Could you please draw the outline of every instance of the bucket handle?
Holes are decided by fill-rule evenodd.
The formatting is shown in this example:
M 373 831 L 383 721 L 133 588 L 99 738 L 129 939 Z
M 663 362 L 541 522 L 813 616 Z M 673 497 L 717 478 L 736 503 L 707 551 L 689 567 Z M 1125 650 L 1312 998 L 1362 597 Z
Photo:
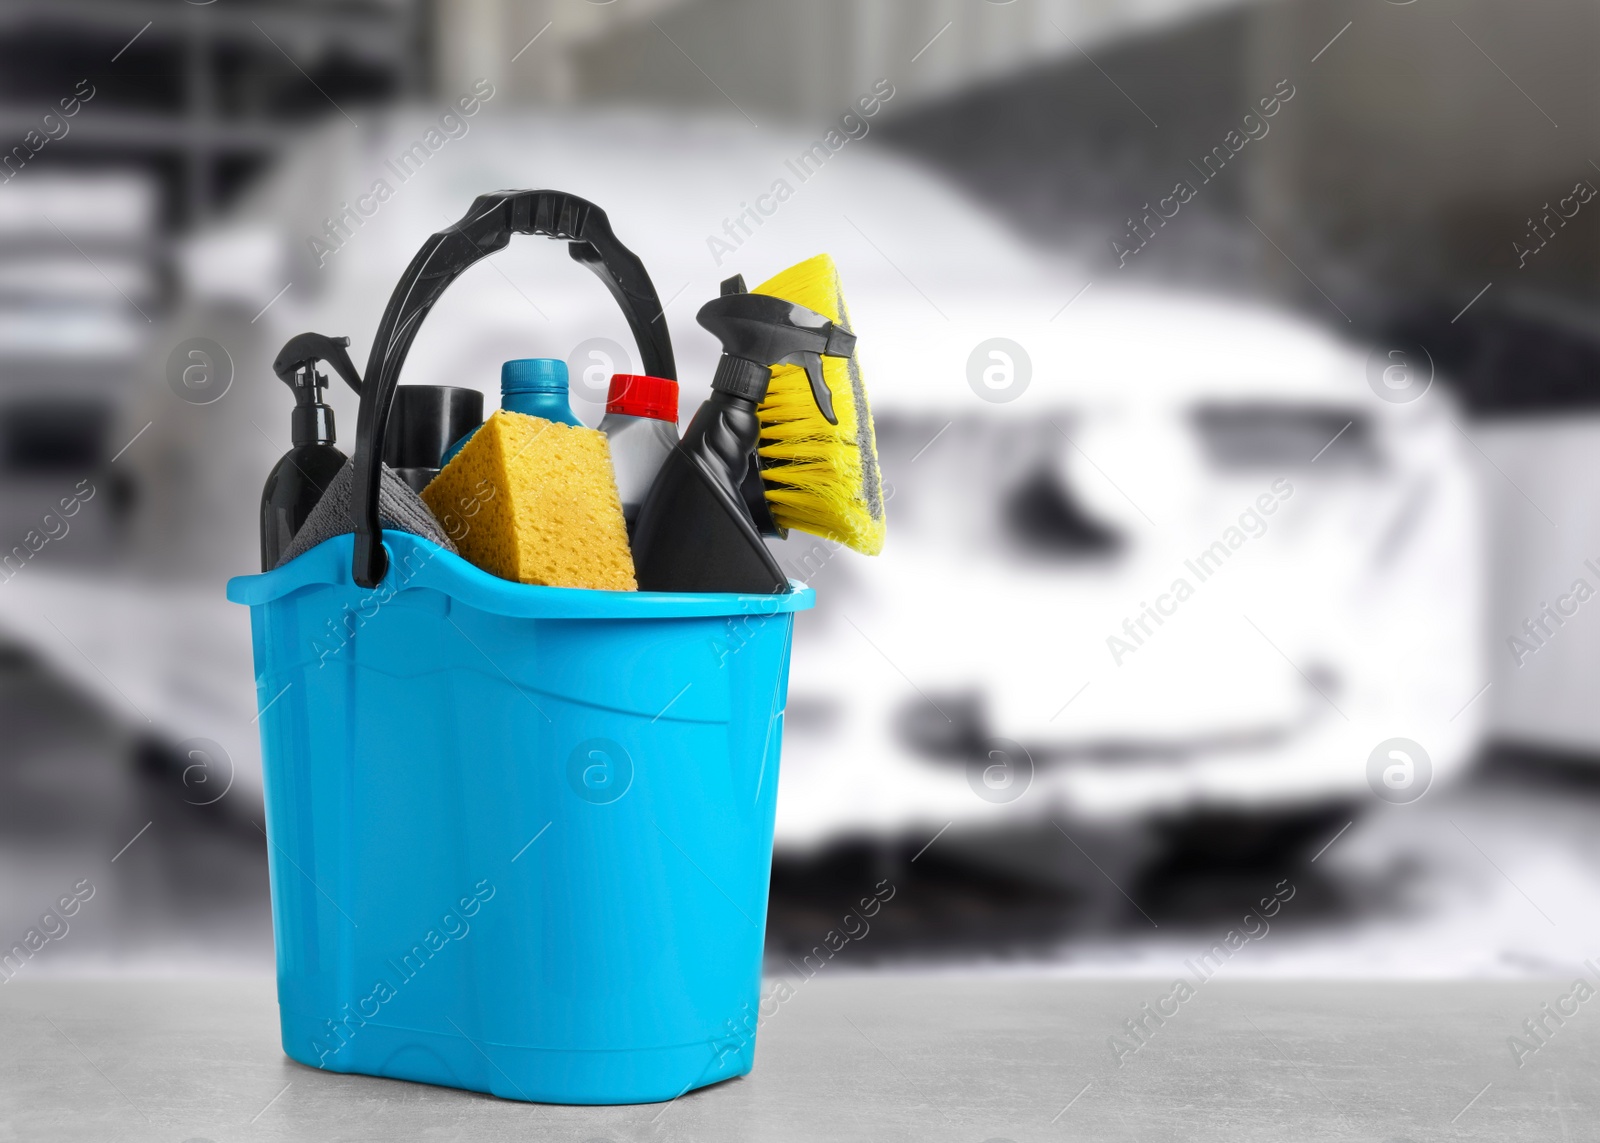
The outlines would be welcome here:
M 387 572 L 388 559 L 382 544 L 378 502 L 382 441 L 399 373 L 423 318 L 452 281 L 478 260 L 506 246 L 514 233 L 539 234 L 568 242 L 571 258 L 595 271 L 622 309 L 640 353 L 645 373 L 675 381 L 675 363 L 662 305 L 641 260 L 616 238 L 604 211 L 581 197 L 552 190 L 498 191 L 477 197 L 462 219 L 430 237 L 410 263 L 391 296 L 372 345 L 360 401 L 351 498 L 354 529 L 353 579 L 362 587 L 375 588 Z

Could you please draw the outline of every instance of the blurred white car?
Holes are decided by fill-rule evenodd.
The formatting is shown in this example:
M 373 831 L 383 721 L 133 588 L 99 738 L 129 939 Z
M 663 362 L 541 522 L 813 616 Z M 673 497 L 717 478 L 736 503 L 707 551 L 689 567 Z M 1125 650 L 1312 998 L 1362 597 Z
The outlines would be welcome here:
M 1482 687 L 1480 507 L 1448 399 L 1437 385 L 1411 404 L 1381 401 L 1367 384 L 1367 355 L 1298 320 L 1238 302 L 1096 285 L 1056 320 L 1020 321 L 998 305 L 988 317 L 930 327 L 908 344 L 908 376 L 940 380 L 921 387 L 874 384 L 892 538 L 882 558 L 865 562 L 811 552 L 827 607 L 803 619 L 795 651 L 779 834 L 796 841 L 900 829 L 913 819 L 930 835 L 949 824 L 998 827 L 1055 819 L 1117 828 L 1154 819 L 1275 817 L 1313 822 L 1350 803 L 1377 804 L 1368 758 L 1391 738 L 1415 742 L 1413 783 L 1445 780 L 1469 760 L 1481 725 L 1473 702 Z M 971 348 L 997 335 L 1032 369 L 1027 390 L 1002 404 L 978 400 L 966 374 Z
M 507 187 L 555 187 L 595 200 L 653 275 L 676 341 L 685 422 L 706 391 L 717 347 L 692 314 L 735 271 L 753 282 L 823 249 L 839 262 L 878 419 L 890 525 L 887 551 L 875 561 L 794 535 L 781 557 L 820 588 L 820 606 L 797 625 L 777 834 L 779 845 L 808 846 L 849 835 L 930 836 L 952 822 L 986 826 L 1063 816 L 1113 822 L 1192 812 L 1334 805 L 1366 791 L 1368 755 L 1384 739 L 1408 737 L 1426 748 L 1436 779 L 1461 766 L 1476 738 L 1481 558 L 1472 488 L 1440 385 L 1409 405 L 1380 401 L 1366 385 L 1366 355 L 1299 321 L 1240 301 L 1118 288 L 1109 267 L 1089 271 L 1040 256 L 921 170 L 855 142 L 801 181 L 785 162 L 812 141 L 725 122 L 598 114 L 494 118 L 486 111 L 404 182 L 331 253 L 315 251 L 328 219 L 358 200 L 432 121 L 428 115 L 365 116 L 361 131 L 342 124 L 306 141 L 228 220 L 194 242 L 184 256 L 195 309 L 170 339 L 210 336 L 225 345 L 238 374 L 225 398 L 200 408 L 178 403 L 163 378 L 151 388 L 150 436 L 134 454 L 163 527 L 144 527 L 165 583 L 186 582 L 211 649 L 151 670 L 148 645 L 122 656 L 155 720 L 163 706 L 146 685 L 194 662 L 207 685 L 253 700 L 247 615 L 215 618 L 223 574 L 255 569 L 254 506 L 261 479 L 287 443 L 288 397 L 267 366 L 285 338 L 306 329 L 350 337 L 359 364 L 399 273 L 427 235 L 459 217 L 476 193 Z M 589 273 L 552 243 L 529 237 L 463 275 L 425 322 L 401 380 L 477 386 L 495 403 L 499 362 L 515 355 L 571 358 L 576 412 L 593 424 L 608 372 L 638 366 L 622 317 Z M 260 786 L 255 726 L 235 710 L 208 723 L 249 785 Z M 769 214 L 728 226 L 779 179 L 793 192 Z M 334 386 L 342 443 L 352 444 L 356 404 Z

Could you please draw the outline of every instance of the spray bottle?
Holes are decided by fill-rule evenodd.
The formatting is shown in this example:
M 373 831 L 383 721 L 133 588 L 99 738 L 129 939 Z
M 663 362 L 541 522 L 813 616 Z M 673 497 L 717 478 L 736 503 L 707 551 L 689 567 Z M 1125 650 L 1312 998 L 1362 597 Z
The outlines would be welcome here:
M 273 362 L 274 373 L 293 391 L 297 404 L 291 414 L 291 447 L 270 472 L 264 486 L 261 501 L 260 535 L 263 571 L 270 571 L 347 459 L 337 446 L 333 411 L 321 398 L 329 380 L 315 369 L 318 361 L 327 361 L 359 395 L 362 381 L 347 353 L 349 338 L 334 338 L 306 332 L 289 340 Z
M 761 428 L 755 412 L 766 396 L 773 365 L 798 364 L 805 368 L 819 413 L 836 423 L 831 396 L 822 376 L 820 356 L 848 357 L 854 350 L 855 334 L 812 310 L 778 298 L 748 292 L 740 276 L 723 282 L 721 295 L 701 308 L 696 319 L 720 340 L 723 351 L 712 381 L 712 394 L 700 407 L 680 442 L 667 456 L 638 516 L 632 542 L 638 585 L 644 591 L 725 592 L 778 595 L 788 590 L 787 579 L 762 539 L 763 535 L 781 535 L 767 509 L 756 456 Z

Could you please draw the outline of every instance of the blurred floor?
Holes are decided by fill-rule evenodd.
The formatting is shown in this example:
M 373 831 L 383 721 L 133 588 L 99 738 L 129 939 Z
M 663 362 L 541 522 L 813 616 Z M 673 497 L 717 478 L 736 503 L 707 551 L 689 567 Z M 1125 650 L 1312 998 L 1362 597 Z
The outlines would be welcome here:
M 1381 805 L 1328 824 L 1323 834 L 1258 847 L 1249 860 L 1228 861 L 1202 836 L 1110 884 L 1118 855 L 1097 849 L 1098 869 L 1084 856 L 1072 889 L 1015 879 L 961 859 L 961 839 L 834 847 L 815 856 L 781 856 L 775 867 L 768 945 L 768 971 L 789 975 L 835 931 L 848 934 L 834 968 L 974 964 L 1001 970 L 1044 964 L 1075 975 L 1169 975 L 1235 930 L 1252 936 L 1220 970 L 1229 976 L 1362 977 L 1538 976 L 1567 971 L 1600 951 L 1600 838 L 1592 828 L 1600 802 L 1600 771 L 1501 754 L 1478 766 L 1466 781 L 1407 806 Z M 94 889 L 64 933 L 45 944 L 17 975 L 165 974 L 271 971 L 271 928 L 259 806 L 235 790 L 211 806 L 139 750 L 139 740 L 15 652 L 0 655 L 0 722 L 10 730 L 0 743 L 0 936 L 10 948 L 84 878 Z M 865 922 L 845 919 L 846 912 L 881 883 L 894 892 Z M 1275 889 L 1283 903 L 1266 919 L 1245 914 Z

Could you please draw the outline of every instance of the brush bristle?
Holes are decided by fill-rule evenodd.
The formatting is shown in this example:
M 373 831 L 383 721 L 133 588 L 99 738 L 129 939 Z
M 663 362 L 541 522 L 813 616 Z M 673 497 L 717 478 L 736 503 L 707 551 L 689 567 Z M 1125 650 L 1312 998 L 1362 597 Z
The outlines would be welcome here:
M 804 368 L 792 365 L 774 367 L 766 399 L 760 407 L 762 475 L 770 510 L 776 523 L 840 542 L 867 555 L 879 554 L 885 537 L 885 516 L 873 421 L 858 359 L 854 354 L 848 360 L 823 356 L 823 378 L 831 393 L 837 424 L 830 424 L 817 410 Z M 822 254 L 781 272 L 753 291 L 800 304 L 852 329 L 832 257 Z

